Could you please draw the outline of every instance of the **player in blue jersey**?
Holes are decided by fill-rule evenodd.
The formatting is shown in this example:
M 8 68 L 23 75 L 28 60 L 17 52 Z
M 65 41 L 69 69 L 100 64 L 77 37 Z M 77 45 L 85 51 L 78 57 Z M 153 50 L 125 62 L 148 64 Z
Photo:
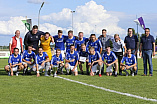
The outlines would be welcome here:
M 13 76 L 13 71 L 14 73 L 16 70 L 16 75 L 17 77 L 19 72 L 17 71 L 20 71 L 24 68 L 22 64 L 22 59 L 20 54 L 19 56 L 19 49 L 18 48 L 14 48 L 14 54 L 13 54 L 9 56 L 9 58 L 8 63 L 10 64 L 5 66 L 5 71 L 8 72 L 9 77 L 10 75 Z
M 88 56 L 89 54 L 87 49 L 86 51 L 86 47 L 84 43 L 82 45 L 81 43 L 81 48 L 79 52 L 79 67 L 81 71 L 82 74 L 84 74 L 83 71 L 82 63 L 83 65 L 85 61 L 86 63 L 86 72 L 88 76 L 89 72 L 88 61 Z
M 79 57 L 78 53 L 79 52 L 75 51 L 75 46 L 73 45 L 70 46 L 70 50 L 71 51 L 67 52 L 65 60 L 66 64 L 65 63 L 65 68 L 67 72 L 68 75 L 69 73 L 69 68 L 72 72 L 72 74 L 73 72 L 76 77 L 78 74 L 77 68 Z
M 102 59 L 100 54 L 97 50 L 96 52 L 94 47 L 90 47 L 89 51 L 90 53 L 88 57 L 89 57 L 89 61 L 88 65 L 90 66 L 90 72 L 91 70 L 90 75 L 91 76 L 93 76 L 97 74 L 98 71 L 99 73 L 99 77 L 101 77 L 101 73 L 102 63 Z
M 43 52 L 43 48 L 41 47 L 38 48 L 39 52 L 36 56 L 35 61 L 36 66 L 35 67 L 34 65 L 32 70 L 37 72 L 37 77 L 39 77 L 40 76 L 39 71 L 40 70 L 45 69 L 45 76 L 49 76 L 47 73 L 50 67 L 49 57 L 48 56 L 46 52 Z
M 127 53 L 126 56 L 123 57 L 121 61 L 120 67 L 125 73 L 126 71 L 126 76 L 130 75 L 129 74 L 126 70 L 131 70 L 132 72 L 132 76 L 134 76 L 134 73 L 137 69 L 136 64 L 137 66 L 136 57 L 134 54 L 131 54 L 131 49 L 127 49 Z M 125 61 L 125 64 L 122 63 Z
M 74 31 L 70 30 L 68 32 L 68 39 L 66 39 L 65 43 L 66 41 L 66 52 L 70 51 L 70 47 L 71 45 L 75 45 L 75 41 L 78 39 L 74 36 L 73 37 L 73 32 Z
M 87 45 L 87 49 L 91 48 L 89 47 L 94 47 L 95 49 L 95 51 L 99 51 L 101 55 L 102 49 L 102 45 L 99 39 L 97 41 L 96 36 L 95 34 L 91 34 L 90 39 L 90 41 L 88 41 L 86 47 Z
M 83 36 L 83 32 L 79 32 L 78 37 L 79 35 L 78 40 L 75 41 L 75 50 L 79 52 L 81 49 L 81 44 L 84 44 L 82 43 L 86 44 L 87 43 L 89 39 L 84 37 Z
M 112 67 L 115 67 L 115 77 L 117 77 L 118 65 L 118 60 L 114 52 L 112 52 L 110 46 L 106 46 L 106 52 L 103 53 L 102 58 L 103 63 L 107 66 L 106 70 L 106 74 L 107 76 L 111 76 L 112 74 Z M 106 60 L 106 62 L 103 61 Z
M 56 54 L 52 56 L 51 62 L 51 66 L 54 71 L 54 75 L 52 76 L 56 77 L 57 76 L 57 72 L 58 74 L 59 72 L 63 74 L 63 69 L 64 65 L 63 58 L 61 52 L 60 48 L 59 50 L 58 48 L 56 51 Z
M 64 59 L 65 55 L 65 45 L 64 45 L 66 40 L 68 39 L 68 36 L 63 35 L 63 31 L 62 30 L 58 30 L 58 35 L 53 36 L 55 44 L 55 50 L 60 49 L 61 51 L 62 56 Z M 55 51 L 55 53 L 56 53 L 56 52 Z
M 24 67 L 23 74 L 24 75 L 26 75 L 28 71 L 28 66 L 29 68 L 33 68 L 33 67 L 35 64 L 35 54 L 32 50 L 32 45 L 28 45 L 28 50 L 26 50 L 23 52 L 22 59 Z

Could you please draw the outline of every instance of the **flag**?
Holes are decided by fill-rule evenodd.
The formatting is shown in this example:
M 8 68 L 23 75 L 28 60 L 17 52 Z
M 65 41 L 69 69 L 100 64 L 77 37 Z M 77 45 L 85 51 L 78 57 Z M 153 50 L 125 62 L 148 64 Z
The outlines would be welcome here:
M 28 20 L 22 20 L 22 21 L 27 29 L 30 31 L 32 27 L 32 23 L 31 19 L 26 19 Z
M 142 17 L 139 18 L 133 21 L 135 22 L 139 25 L 145 30 L 145 25 Z

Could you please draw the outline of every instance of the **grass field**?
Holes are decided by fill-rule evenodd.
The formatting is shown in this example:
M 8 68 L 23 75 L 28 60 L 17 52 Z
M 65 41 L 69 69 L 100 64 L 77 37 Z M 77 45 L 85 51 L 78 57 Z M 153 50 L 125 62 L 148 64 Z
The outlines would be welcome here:
M 105 91 L 100 89 L 98 89 L 91 87 L 68 81 L 63 79 L 50 77 L 46 77 L 43 75 L 37 78 L 36 75 L 28 76 L 22 76 L 22 75 L 10 77 L 11 76 L 7 76 L 7 73 L 2 69 L 7 62 L 7 59 L 0 59 L 0 93 L 0 104 L 30 104 L 28 103 L 35 104 L 99 104 L 97 103 L 104 104 L 156 104 L 157 102 L 148 101 L 127 96 Z M 142 59 L 138 59 L 138 64 L 139 68 L 138 75 L 133 77 L 131 76 L 125 77 L 127 76 L 122 76 L 114 77 L 112 76 L 108 77 L 104 75 L 101 77 L 96 76 L 92 77 L 85 75 L 74 76 L 70 75 L 66 76 L 67 75 L 61 75 L 61 78 L 62 77 L 94 85 L 121 92 L 126 93 L 128 93 L 148 98 L 157 99 L 157 59 L 153 59 L 153 65 L 154 70 L 153 75 L 152 77 L 146 76 L 141 76 L 143 73 L 143 63 Z

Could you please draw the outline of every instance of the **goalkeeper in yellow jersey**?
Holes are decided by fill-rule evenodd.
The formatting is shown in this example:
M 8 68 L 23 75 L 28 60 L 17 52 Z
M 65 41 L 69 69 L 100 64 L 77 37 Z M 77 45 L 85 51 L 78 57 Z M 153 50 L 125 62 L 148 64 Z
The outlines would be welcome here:
M 44 52 L 46 52 L 49 58 L 50 61 L 52 57 L 52 56 L 50 44 L 51 42 L 54 43 L 54 39 L 53 38 L 50 34 L 49 32 L 46 32 L 43 37 L 42 35 L 40 39 L 41 43 L 40 41 L 40 46 L 42 47 Z

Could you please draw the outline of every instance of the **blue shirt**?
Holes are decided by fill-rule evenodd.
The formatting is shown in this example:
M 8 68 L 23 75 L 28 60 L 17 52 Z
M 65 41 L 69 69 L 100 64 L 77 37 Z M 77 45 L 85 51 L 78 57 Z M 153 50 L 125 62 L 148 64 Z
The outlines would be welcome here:
M 132 37 L 130 37 L 129 35 L 125 37 L 124 43 L 126 43 L 126 48 L 129 49 L 136 49 L 137 45 L 136 47 L 137 43 L 138 41 L 139 43 L 137 36 L 136 35 L 132 35 Z
M 128 58 L 128 56 L 123 57 L 121 61 L 122 64 L 125 60 L 125 64 L 129 66 L 134 65 L 136 62 L 136 56 L 132 54 L 131 53 L 131 58 Z
M 141 37 L 142 49 L 148 50 L 152 50 L 153 46 L 154 41 L 155 43 L 154 37 L 151 35 L 147 36 L 149 37 L 143 36 Z
M 76 59 L 75 60 L 74 62 L 70 62 L 68 63 L 72 66 L 75 66 L 76 62 L 79 60 L 79 56 L 77 51 L 74 51 L 74 54 L 72 54 L 69 52 L 71 51 L 67 52 L 66 57 L 65 59 L 70 60 Z
M 83 37 L 83 40 L 76 40 L 75 43 L 75 47 L 77 50 L 78 51 L 82 50 L 81 49 L 81 44 L 83 44 L 84 43 L 85 45 L 88 40 L 88 38 Z
M 18 54 L 17 58 L 16 56 L 15 58 L 14 54 L 13 54 L 9 56 L 8 63 L 11 63 L 12 65 L 17 64 L 22 62 L 21 55 Z
M 97 51 L 96 50 L 94 55 L 89 54 L 89 63 L 93 63 L 91 62 L 96 61 L 100 59 L 101 57 L 100 53 Z M 93 64 L 95 65 L 99 63 L 97 62 L 95 63 Z
M 79 52 L 79 56 L 86 57 L 88 57 L 89 53 L 86 49 L 86 51 L 82 51 L 82 48 Z
M 53 55 L 51 60 L 51 64 L 56 65 L 57 65 L 57 61 L 63 61 L 62 54 L 60 54 L 58 58 L 56 55 Z
M 35 58 L 36 64 L 40 65 L 44 62 L 43 61 L 47 60 L 45 59 L 49 57 L 48 56 L 46 52 L 43 52 L 43 55 L 41 57 L 38 53 L 36 56 L 36 60 Z
M 68 38 L 65 42 L 66 42 L 66 51 L 67 53 L 70 49 L 70 45 L 75 45 L 76 37 L 72 36 L 74 37 L 71 39 Z
M 63 34 L 61 38 L 58 37 L 58 35 L 54 36 L 53 36 L 55 44 L 55 51 L 56 49 L 65 50 L 65 44 L 64 46 L 65 41 L 68 37 L 69 36 L 64 36 Z
M 102 56 L 102 57 L 103 62 L 105 58 L 106 62 L 106 63 L 110 64 L 110 63 L 114 62 L 117 58 L 114 52 L 110 51 L 110 53 L 111 54 L 107 55 L 107 52 L 104 52 Z
M 102 49 L 102 45 L 99 39 L 94 42 L 91 40 L 88 42 L 87 43 L 87 50 L 89 50 L 89 47 L 94 47 L 95 49 L 95 51 L 99 51 L 100 52 L 101 47 Z
M 25 59 L 27 61 L 31 61 L 33 57 L 34 61 L 35 59 L 35 53 L 33 51 L 30 53 L 28 53 L 28 50 L 25 50 L 23 53 L 22 59 Z

